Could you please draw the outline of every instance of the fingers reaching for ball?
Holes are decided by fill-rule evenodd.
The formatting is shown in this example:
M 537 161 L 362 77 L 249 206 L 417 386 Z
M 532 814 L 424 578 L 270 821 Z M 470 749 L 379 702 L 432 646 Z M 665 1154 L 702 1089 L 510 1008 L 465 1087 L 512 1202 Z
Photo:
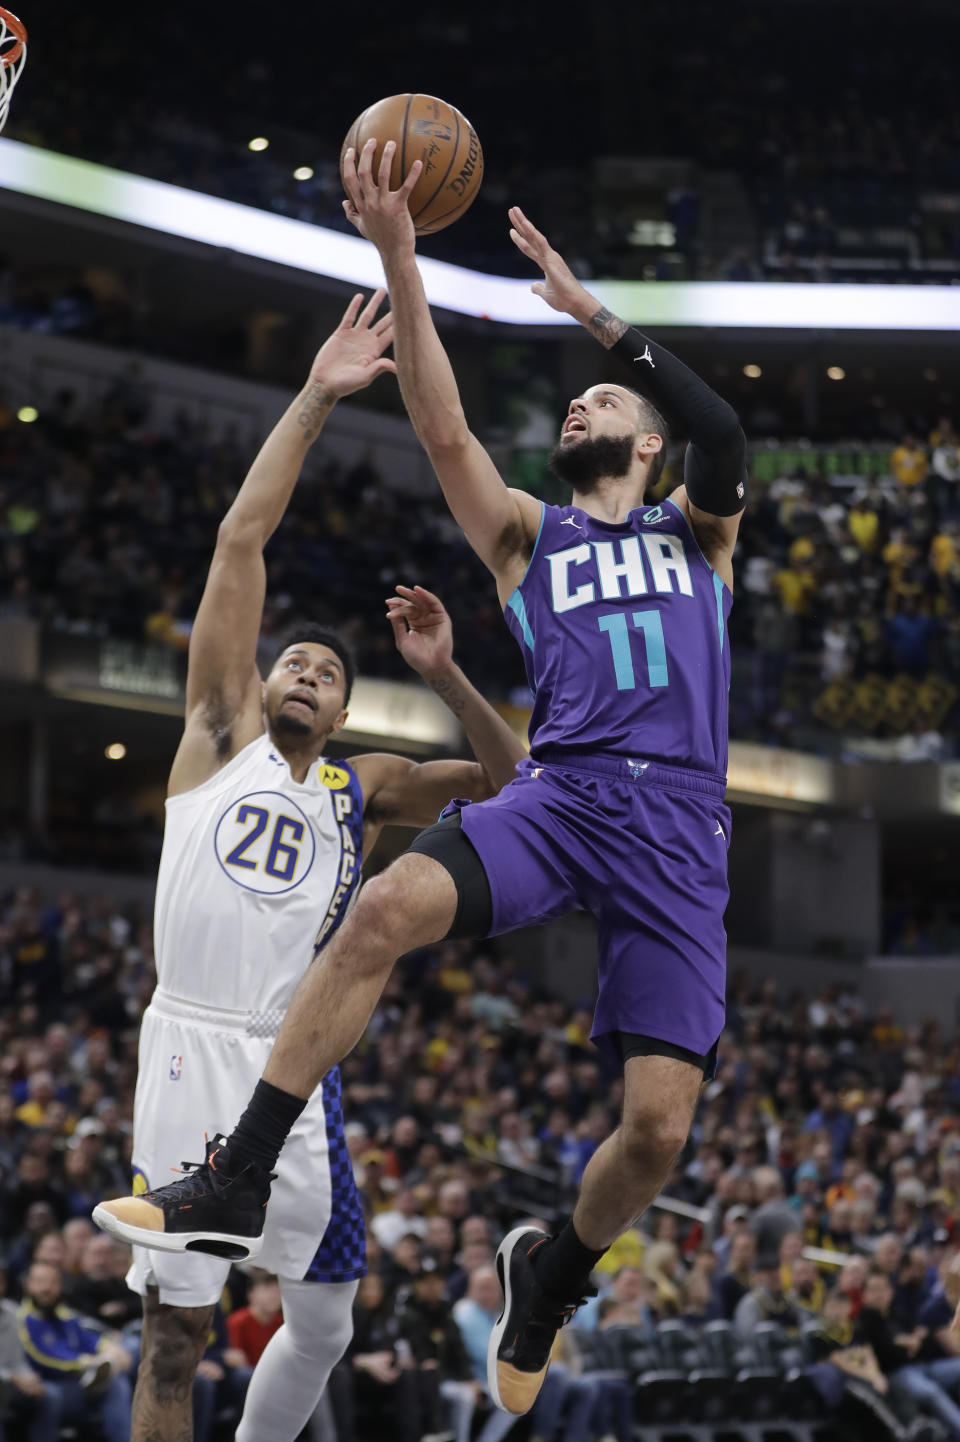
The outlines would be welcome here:
M 483 176 L 483 155 L 476 132 L 458 109 L 433 96 L 409 93 L 388 97 L 369 107 L 357 117 L 346 136 L 341 156 L 341 170 L 346 191 L 356 213 L 344 207 L 349 220 L 368 235 L 367 214 L 369 207 L 397 196 L 399 204 L 408 204 L 418 235 L 445 228 L 465 212 L 475 197 Z
M 551 248 L 546 237 L 533 226 L 519 207 L 511 207 L 508 213 L 512 225 L 510 236 L 517 247 L 526 255 L 539 263 L 546 257 Z
M 551 246 L 547 237 L 533 226 L 519 207 L 512 207 L 508 212 L 511 223 L 510 238 L 521 252 L 539 266 L 543 273 L 543 280 L 534 282 L 530 290 L 554 309 L 577 317 L 579 308 L 591 300 L 560 254 Z

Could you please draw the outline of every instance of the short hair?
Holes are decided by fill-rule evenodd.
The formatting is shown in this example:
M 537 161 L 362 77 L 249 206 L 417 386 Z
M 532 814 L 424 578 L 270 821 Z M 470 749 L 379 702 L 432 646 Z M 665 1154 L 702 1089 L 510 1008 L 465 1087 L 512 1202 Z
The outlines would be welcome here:
M 625 390 L 637 400 L 640 424 L 649 431 L 661 435 L 663 444 L 660 451 L 651 458 L 647 484 L 651 487 L 657 483 L 665 466 L 670 438 L 669 428 L 665 419 L 659 411 L 648 399 L 632 388 L 623 386 Z
M 298 643 L 310 643 L 325 646 L 337 656 L 344 670 L 344 706 L 348 705 L 357 672 L 357 662 L 354 652 L 343 636 L 334 629 L 310 622 L 290 627 L 277 644 L 271 665 L 271 670 L 286 650 Z

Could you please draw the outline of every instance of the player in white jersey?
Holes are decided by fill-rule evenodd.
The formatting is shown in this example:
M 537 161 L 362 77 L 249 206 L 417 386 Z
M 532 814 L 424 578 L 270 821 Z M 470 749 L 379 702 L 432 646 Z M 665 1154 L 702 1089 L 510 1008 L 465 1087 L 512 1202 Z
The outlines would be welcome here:
M 336 400 L 395 367 L 383 356 L 392 339 L 391 317 L 374 320 L 384 293 L 379 291 L 361 313 L 358 295 L 313 364 L 307 385 L 266 440 L 223 523 L 190 640 L 185 730 L 171 770 L 155 910 L 156 991 L 142 1022 L 134 1123 L 134 1191 L 143 1197 L 196 1148 L 198 1119 L 212 1112 L 229 1131 L 263 1068 L 286 1008 L 305 969 L 342 920 L 359 884 L 361 860 L 388 821 L 419 827 L 432 822 L 452 796 L 488 796 L 510 779 L 524 748 L 452 663 L 452 635 L 446 611 L 428 591 L 401 587 L 387 605 L 398 648 L 459 716 L 479 760 L 417 763 L 378 753 L 332 762 L 324 756 L 328 739 L 345 724 L 355 666 L 337 633 L 302 625 L 281 648 L 265 682 L 255 662 L 265 591 L 264 546 L 283 517 L 306 454 Z M 279 1166 L 261 1260 L 281 1281 L 285 1324 L 271 1340 L 254 1374 L 237 1437 L 240 1442 L 295 1442 L 351 1335 L 351 1305 L 364 1265 L 364 1224 L 343 1135 L 338 1069 L 332 1070 L 310 1099 Z M 137 1249 L 128 1280 L 144 1299 L 143 1348 L 134 1403 L 132 1442 L 187 1442 L 192 1435 L 191 1385 L 233 1257 L 246 1253 L 225 1245 L 219 1255 Z M 132 1240 L 142 1200 L 101 1204 L 94 1218 L 114 1234 Z M 216 1170 L 220 1137 L 209 1143 L 203 1169 Z

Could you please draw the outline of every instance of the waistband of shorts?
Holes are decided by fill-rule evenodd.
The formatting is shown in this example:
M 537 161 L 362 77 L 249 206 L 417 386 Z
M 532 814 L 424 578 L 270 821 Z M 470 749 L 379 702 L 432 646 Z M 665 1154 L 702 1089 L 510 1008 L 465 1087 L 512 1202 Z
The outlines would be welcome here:
M 671 767 L 642 757 L 632 758 L 609 754 L 572 753 L 556 747 L 544 747 L 532 760 L 535 765 L 555 766 L 562 769 L 594 773 L 649 786 L 685 790 L 722 799 L 726 790 L 726 777 L 685 767 Z
M 234 1031 L 250 1037 L 275 1037 L 279 1031 L 284 1012 L 278 1009 L 267 1011 L 256 1011 L 224 1009 L 177 997 L 157 986 L 149 1004 L 150 1011 L 161 1018 L 221 1030 Z

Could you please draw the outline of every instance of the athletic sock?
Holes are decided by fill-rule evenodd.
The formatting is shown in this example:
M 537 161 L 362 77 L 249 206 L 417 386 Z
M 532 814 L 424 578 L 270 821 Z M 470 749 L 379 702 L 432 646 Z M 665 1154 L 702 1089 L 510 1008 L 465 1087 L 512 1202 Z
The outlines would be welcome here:
M 306 1106 L 306 1100 L 289 1093 L 261 1079 L 257 1084 L 251 1100 L 227 1142 L 233 1174 L 237 1173 L 250 1163 L 254 1163 L 268 1171 L 274 1168 L 283 1145 L 290 1131 Z
M 549 1243 L 540 1246 L 534 1257 L 534 1271 L 537 1283 L 550 1297 L 569 1302 L 582 1296 L 592 1271 L 607 1249 L 593 1250 L 583 1244 L 577 1234 L 571 1219 Z

